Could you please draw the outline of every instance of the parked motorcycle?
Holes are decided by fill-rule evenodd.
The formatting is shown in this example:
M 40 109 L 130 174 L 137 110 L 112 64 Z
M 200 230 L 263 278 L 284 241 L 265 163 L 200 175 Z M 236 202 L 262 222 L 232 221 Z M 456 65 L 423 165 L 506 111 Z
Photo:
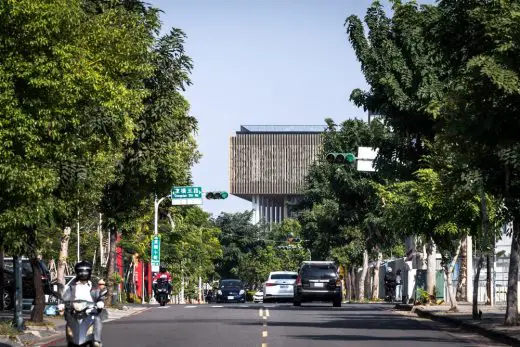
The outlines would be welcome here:
M 165 306 L 166 304 L 169 300 L 169 286 L 168 281 L 163 279 L 159 279 L 156 284 L 154 289 L 155 293 L 155 297 L 156 301 L 161 305 L 159 306 Z
M 83 300 L 75 300 L 73 301 L 64 301 L 65 308 L 66 332 L 66 338 L 68 343 L 68 347 L 85 346 L 94 347 L 94 327 L 95 317 L 102 311 L 95 307 L 95 303 Z

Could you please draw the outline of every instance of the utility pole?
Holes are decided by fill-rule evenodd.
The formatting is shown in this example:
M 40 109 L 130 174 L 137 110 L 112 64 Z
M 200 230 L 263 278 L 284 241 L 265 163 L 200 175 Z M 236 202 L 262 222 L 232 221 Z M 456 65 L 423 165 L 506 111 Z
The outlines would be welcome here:
M 77 210 L 77 262 L 81 261 L 80 260 L 80 231 L 79 214 L 80 216 L 79 207 Z

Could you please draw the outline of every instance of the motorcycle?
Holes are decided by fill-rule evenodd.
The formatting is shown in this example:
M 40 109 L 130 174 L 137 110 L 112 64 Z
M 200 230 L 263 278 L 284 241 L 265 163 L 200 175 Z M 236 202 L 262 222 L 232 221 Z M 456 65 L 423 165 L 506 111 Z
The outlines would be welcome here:
M 161 305 L 159 306 L 165 306 L 166 304 L 169 300 L 169 285 L 167 281 L 162 279 L 159 279 L 156 284 L 155 287 L 155 297 L 156 301 Z
M 385 301 L 388 302 L 394 302 L 395 300 L 395 292 L 396 286 L 395 282 L 387 282 L 389 283 L 385 283 Z
M 102 311 L 95 307 L 95 303 L 83 300 L 75 300 L 73 301 L 64 301 L 65 309 L 66 331 L 67 346 L 70 347 L 85 346 L 94 347 L 94 327 L 95 317 Z

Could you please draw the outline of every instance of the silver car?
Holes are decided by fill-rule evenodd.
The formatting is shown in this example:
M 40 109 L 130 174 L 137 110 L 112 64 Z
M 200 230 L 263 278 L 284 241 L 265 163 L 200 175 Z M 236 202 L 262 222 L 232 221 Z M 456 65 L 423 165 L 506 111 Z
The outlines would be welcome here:
M 274 272 L 271 272 L 268 279 L 263 286 L 263 302 L 265 303 L 271 301 L 280 301 L 284 300 L 291 301 L 294 297 L 294 286 L 298 273 L 290 271 L 278 271 Z

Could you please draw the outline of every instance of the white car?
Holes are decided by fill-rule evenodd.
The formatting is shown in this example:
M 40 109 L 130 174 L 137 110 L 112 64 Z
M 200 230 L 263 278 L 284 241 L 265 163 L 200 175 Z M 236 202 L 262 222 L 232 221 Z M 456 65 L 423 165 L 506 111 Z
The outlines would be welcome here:
M 275 272 L 271 272 L 268 279 L 263 286 L 263 302 L 287 300 L 292 300 L 294 297 L 294 286 L 298 273 L 289 271 L 277 271 Z
M 263 292 L 261 291 L 256 291 L 254 295 L 253 296 L 253 302 L 256 303 L 262 303 L 263 301 Z

